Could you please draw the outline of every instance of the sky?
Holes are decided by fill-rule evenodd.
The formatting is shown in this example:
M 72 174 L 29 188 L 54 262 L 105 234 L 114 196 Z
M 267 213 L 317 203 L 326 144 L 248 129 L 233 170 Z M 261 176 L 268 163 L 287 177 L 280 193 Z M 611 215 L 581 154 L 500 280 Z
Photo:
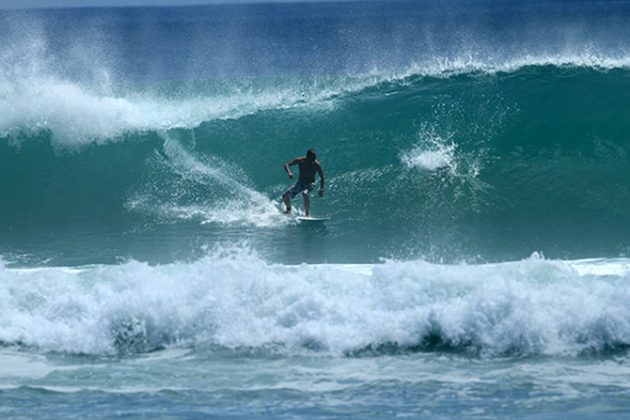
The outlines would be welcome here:
M 250 3 L 273 2 L 286 2 L 305 1 L 303 0 L 0 0 L 0 9 L 35 8 L 68 7 L 89 7 L 112 6 L 154 6 L 204 4 L 229 3 Z M 326 0 L 306 0 L 309 1 L 328 1 Z

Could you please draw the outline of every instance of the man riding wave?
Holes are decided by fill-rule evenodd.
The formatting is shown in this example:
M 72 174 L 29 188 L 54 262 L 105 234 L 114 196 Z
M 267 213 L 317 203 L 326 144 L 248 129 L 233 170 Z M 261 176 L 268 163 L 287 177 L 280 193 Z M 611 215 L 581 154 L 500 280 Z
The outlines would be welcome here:
M 290 178 L 294 178 L 290 167 L 298 164 L 299 172 L 299 176 L 298 181 L 291 186 L 283 195 L 283 200 L 286 207 L 285 214 L 291 213 L 291 200 L 301 192 L 304 200 L 306 217 L 310 217 L 310 206 L 309 193 L 314 189 L 315 183 L 315 174 L 318 173 L 320 177 L 320 188 L 318 193 L 319 197 L 323 197 L 324 191 L 324 173 L 321 165 L 316 159 L 316 153 L 313 149 L 309 149 L 304 157 L 297 157 L 284 164 L 284 168 Z

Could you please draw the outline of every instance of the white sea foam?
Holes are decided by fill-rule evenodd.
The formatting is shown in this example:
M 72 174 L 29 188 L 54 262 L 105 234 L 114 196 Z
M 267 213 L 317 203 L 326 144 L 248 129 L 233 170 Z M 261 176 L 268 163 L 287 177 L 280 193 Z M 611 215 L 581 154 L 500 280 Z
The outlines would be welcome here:
M 422 261 L 394 262 L 372 265 L 311 265 L 289 266 L 270 264 L 245 251 L 214 254 L 195 262 L 153 266 L 133 261 L 118 265 L 101 265 L 79 268 L 0 269 L 0 340 L 5 343 L 34 346 L 43 350 L 99 354 L 123 351 L 146 351 L 160 346 L 215 345 L 229 347 L 259 347 L 278 346 L 286 351 L 321 351 L 341 353 L 388 345 L 429 349 L 439 346 L 491 355 L 510 353 L 530 354 L 573 355 L 585 350 L 602 350 L 630 344 L 630 261 L 624 260 L 566 262 L 545 260 L 535 257 L 518 262 L 483 265 L 437 265 Z M 596 265 L 602 275 L 592 273 Z

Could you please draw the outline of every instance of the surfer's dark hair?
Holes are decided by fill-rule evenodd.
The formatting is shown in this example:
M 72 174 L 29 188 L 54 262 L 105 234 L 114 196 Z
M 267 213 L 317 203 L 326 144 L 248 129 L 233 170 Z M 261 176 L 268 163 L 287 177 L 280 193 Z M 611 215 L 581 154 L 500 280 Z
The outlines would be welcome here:
M 308 158 L 312 158 L 315 159 L 316 157 L 316 153 L 314 149 L 309 149 L 306 154 L 307 159 Z

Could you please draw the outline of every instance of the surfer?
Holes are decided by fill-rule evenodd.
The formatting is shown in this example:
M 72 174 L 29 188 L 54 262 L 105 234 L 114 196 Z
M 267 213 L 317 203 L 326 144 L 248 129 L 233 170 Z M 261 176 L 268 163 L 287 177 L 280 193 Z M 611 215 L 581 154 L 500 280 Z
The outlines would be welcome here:
M 316 159 L 316 153 L 313 149 L 309 149 L 305 157 L 297 157 L 284 164 L 284 168 L 290 178 L 294 178 L 290 167 L 297 164 L 299 169 L 299 180 L 291 186 L 283 195 L 283 199 L 286 207 L 285 214 L 291 213 L 291 200 L 301 192 L 304 200 L 306 217 L 310 217 L 310 207 L 309 192 L 313 190 L 315 185 L 315 174 L 318 173 L 320 177 L 320 182 L 319 197 L 323 197 L 324 191 L 324 174 L 321 164 Z

